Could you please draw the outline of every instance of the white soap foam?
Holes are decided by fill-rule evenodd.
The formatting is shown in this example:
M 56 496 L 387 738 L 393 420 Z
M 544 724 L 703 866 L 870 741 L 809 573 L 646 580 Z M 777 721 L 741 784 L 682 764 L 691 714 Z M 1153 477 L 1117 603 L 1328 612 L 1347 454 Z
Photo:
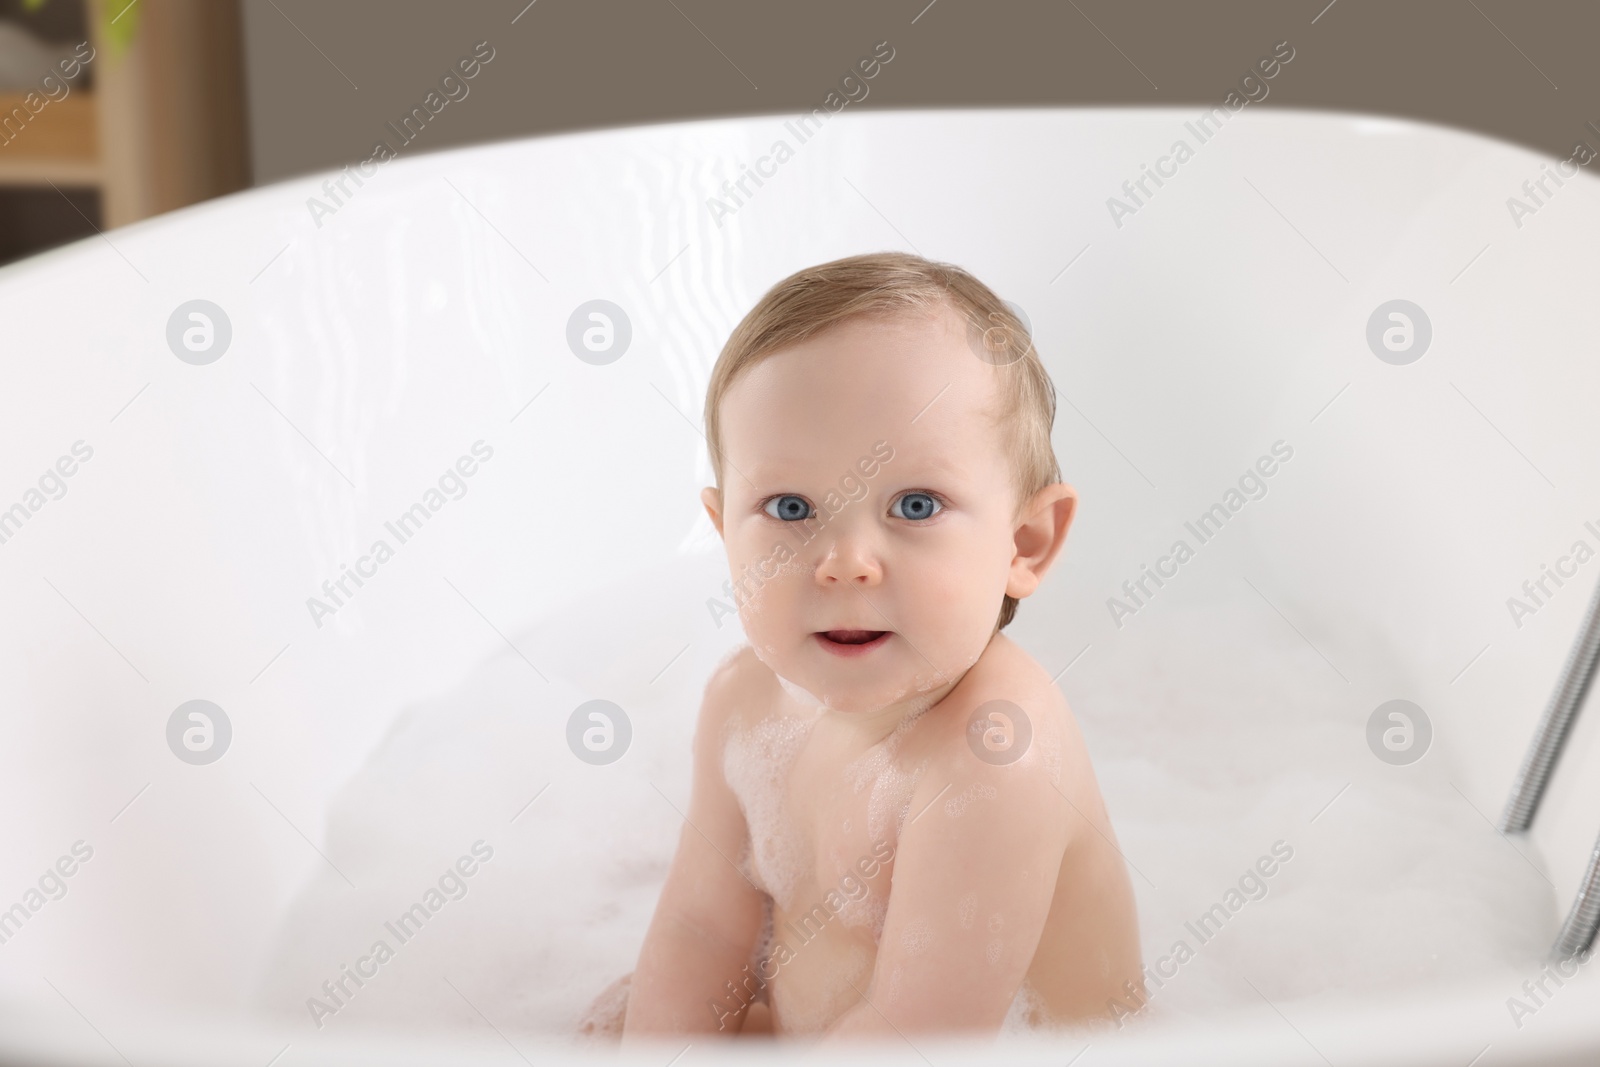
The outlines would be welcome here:
M 867 893 L 859 899 L 845 898 L 843 905 L 836 916 L 844 927 L 866 927 L 872 930 L 875 944 L 880 937 L 887 914 L 887 892 Z
M 1052 729 L 1036 733 L 1034 743 L 1037 747 L 1052 785 L 1060 786 L 1063 762 L 1062 743 L 1059 733 Z
M 1197 1020 L 1265 998 L 1281 1008 L 1290 1000 L 1315 1001 L 1456 980 L 1510 966 L 1538 965 L 1556 929 L 1555 901 L 1535 850 L 1502 838 L 1475 808 L 1491 811 L 1499 796 L 1463 797 L 1448 745 L 1449 704 L 1444 694 L 1423 698 L 1437 730 L 1432 751 L 1408 768 L 1382 764 L 1366 746 L 1366 722 L 1376 705 L 1400 692 L 1422 696 L 1434 682 L 1410 676 L 1403 653 L 1380 646 L 1341 653 L 1337 642 L 1350 639 L 1339 620 L 1306 612 L 1298 633 L 1240 582 L 1239 592 L 1208 603 L 1163 602 L 1065 676 L 1070 703 L 1081 725 L 1121 850 L 1142 874 L 1129 872 L 1138 905 L 1143 959 L 1153 965 L 1185 940 L 1195 955 L 1150 995 L 1149 1016 Z M 1267 896 L 1246 903 L 1203 945 L 1185 926 L 1216 905 L 1280 839 L 1296 852 L 1267 882 Z M 1324 656 L 1346 661 L 1346 682 Z M 1360 655 L 1359 675 L 1348 663 Z
M 946 799 L 943 806 L 947 815 L 952 818 L 960 818 L 976 800 L 990 800 L 998 796 L 995 786 L 981 782 L 974 782 L 960 793 L 952 795 Z
M 820 711 L 829 710 L 829 706 L 826 701 L 801 686 L 778 673 L 775 669 L 773 672 L 784 692 L 801 705 L 809 709 Z
M 927 951 L 933 945 L 934 933 L 931 926 L 926 920 L 918 919 L 908 923 L 901 936 L 902 947 L 908 955 L 915 956 Z
M 1560 919 L 1534 849 L 1525 862 L 1453 788 L 1443 725 L 1427 758 L 1407 769 L 1382 765 L 1365 749 L 1364 720 L 1388 693 L 1348 685 L 1246 588 L 1237 601 L 1185 605 L 1175 598 L 1156 605 L 1065 675 L 1062 683 L 1084 733 L 1122 851 L 1159 889 L 1132 873 L 1145 960 L 1151 964 L 1187 935 L 1196 956 L 1152 995 L 1143 1017 L 1205 1018 L 1220 1009 L 1260 1005 L 1255 989 L 1287 1012 L 1291 1002 L 1455 979 L 1509 965 L 1537 967 Z M 638 579 L 609 601 L 594 594 L 518 644 L 593 675 L 569 684 L 548 665 L 553 685 L 530 703 L 527 667 L 510 652 L 486 664 L 448 694 L 397 714 L 391 734 L 341 792 L 318 836 L 360 887 L 358 894 L 332 871 L 318 871 L 284 919 L 262 982 L 261 1010 L 305 1018 L 305 998 L 370 942 L 476 836 L 490 836 L 497 850 L 462 903 L 452 904 L 340 1013 L 339 1019 L 405 1026 L 481 1027 L 481 1019 L 438 989 L 446 972 L 502 1027 L 569 1034 L 581 1010 L 612 981 L 632 969 L 682 827 L 681 815 L 657 795 L 687 796 L 691 738 L 700 689 L 737 634 L 701 637 L 661 681 L 629 688 L 587 650 L 595 634 L 610 633 L 624 650 L 674 627 L 672 611 L 713 581 L 706 573 L 677 591 Z M 581 765 L 567 752 L 557 724 L 597 691 L 621 702 L 635 721 L 634 751 L 608 769 Z M 1278 838 L 1293 844 L 1295 857 L 1207 943 L 1198 946 L 1183 924 L 1209 909 Z M 862 763 L 858 789 L 873 789 L 875 828 L 896 827 L 914 774 L 899 778 Z M 777 780 L 752 749 L 741 763 L 754 796 Z M 951 922 L 988 926 L 975 901 L 963 900 Z M 546 780 L 556 784 L 513 824 L 505 823 Z M 1020 990 L 1007 1024 L 1038 1014 Z M 664 661 L 682 641 L 675 634 L 651 659 Z M 776 748 L 793 728 L 771 727 Z M 1349 785 L 1313 825 L 1308 819 Z M 774 855 L 772 881 L 786 881 Z M 1473 797 L 1481 809 L 1499 798 Z
M 887 737 L 872 746 L 861 756 L 845 767 L 845 774 L 857 794 L 870 787 L 868 802 L 868 833 L 872 841 L 898 840 L 916 787 L 928 763 L 926 758 L 913 767 L 905 767 L 896 759 L 907 733 L 920 715 L 914 712 L 903 719 Z
M 747 727 L 730 729 L 724 749 L 723 771 L 726 781 L 739 800 L 749 829 L 748 875 L 786 911 L 793 907 L 795 888 L 808 872 L 812 861 L 789 813 L 785 792 L 789 774 L 816 720 L 815 715 L 778 712 Z
M 1045 1028 L 1043 1000 L 1025 977 L 1011 1003 L 1010 1008 L 1001 1028 L 1001 1036 L 1032 1035 Z

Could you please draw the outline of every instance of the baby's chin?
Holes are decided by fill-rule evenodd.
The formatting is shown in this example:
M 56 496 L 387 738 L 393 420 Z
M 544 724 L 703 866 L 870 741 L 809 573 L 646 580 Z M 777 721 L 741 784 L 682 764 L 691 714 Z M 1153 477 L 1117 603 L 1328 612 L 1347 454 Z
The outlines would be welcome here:
M 799 673 L 777 664 L 757 646 L 756 654 L 771 670 L 786 694 L 798 704 L 812 711 L 829 711 L 845 714 L 868 714 L 897 703 L 907 703 L 909 714 L 916 715 L 928 709 L 937 699 L 933 694 L 940 684 L 923 685 L 923 679 L 911 679 L 900 685 L 825 686 L 821 683 L 795 677 Z

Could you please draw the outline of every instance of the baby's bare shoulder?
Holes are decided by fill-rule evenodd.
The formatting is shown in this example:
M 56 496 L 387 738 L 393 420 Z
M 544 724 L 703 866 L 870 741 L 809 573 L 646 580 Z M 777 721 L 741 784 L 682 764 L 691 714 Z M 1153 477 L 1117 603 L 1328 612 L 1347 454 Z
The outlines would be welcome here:
M 1065 713 L 1068 708 L 1065 699 L 1044 667 L 1019 645 L 999 633 L 990 643 L 970 674 L 976 691 L 985 699 L 1012 699 L 1020 703 L 1039 707 L 1041 711 L 1052 709 Z
M 776 677 L 768 666 L 759 659 L 751 645 L 745 644 L 730 652 L 713 671 L 705 687 L 696 730 L 697 744 L 708 743 L 719 749 L 729 731 L 760 717 L 770 705 L 778 688 Z
M 1031 778 L 1040 789 L 1061 787 L 1063 760 L 1069 764 L 1082 742 L 1067 701 L 1043 667 L 1018 645 L 998 634 L 973 666 L 941 704 L 933 757 L 947 773 L 984 781 L 1002 776 L 1014 783 Z
M 1006 841 L 1010 862 L 1055 863 L 1071 844 L 1083 821 L 1073 816 L 1073 808 L 1085 808 L 1083 788 L 1093 789 L 1092 778 L 1083 771 L 1086 761 L 1067 703 L 1042 667 L 1015 644 L 998 636 L 950 693 L 928 713 L 928 729 L 921 736 L 922 750 L 913 756 L 926 762 L 909 809 L 918 816 L 907 823 L 903 841 L 913 852 L 918 845 L 975 863 L 974 857 L 993 856 L 997 841 Z M 946 818 L 920 817 L 929 810 Z

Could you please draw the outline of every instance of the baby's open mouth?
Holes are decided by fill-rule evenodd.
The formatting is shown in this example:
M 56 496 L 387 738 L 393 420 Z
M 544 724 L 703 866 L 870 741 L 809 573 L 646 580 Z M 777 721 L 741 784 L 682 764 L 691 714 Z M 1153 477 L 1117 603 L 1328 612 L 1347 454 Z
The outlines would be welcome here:
M 860 629 L 838 629 L 828 631 L 818 632 L 814 635 L 822 646 L 835 654 L 849 656 L 863 654 L 884 644 L 892 632 Z

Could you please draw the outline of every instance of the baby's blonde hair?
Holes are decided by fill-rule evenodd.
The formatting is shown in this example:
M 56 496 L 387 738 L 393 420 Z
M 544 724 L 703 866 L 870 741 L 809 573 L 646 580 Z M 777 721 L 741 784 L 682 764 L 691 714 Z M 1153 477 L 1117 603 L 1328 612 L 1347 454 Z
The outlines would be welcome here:
M 711 374 L 705 406 L 706 435 L 718 488 L 722 486 L 720 403 L 740 374 L 780 350 L 802 342 L 845 320 L 935 311 L 950 306 L 966 320 L 975 356 L 995 365 L 1001 374 L 999 423 L 1010 439 L 1018 519 L 1024 504 L 1040 489 L 1061 480 L 1050 436 L 1056 409 L 1055 389 L 1022 321 L 991 289 L 961 267 L 902 252 L 880 252 L 842 258 L 798 271 L 771 287 L 732 331 Z M 1007 594 L 995 629 L 1005 627 L 1014 617 L 1018 601 Z

